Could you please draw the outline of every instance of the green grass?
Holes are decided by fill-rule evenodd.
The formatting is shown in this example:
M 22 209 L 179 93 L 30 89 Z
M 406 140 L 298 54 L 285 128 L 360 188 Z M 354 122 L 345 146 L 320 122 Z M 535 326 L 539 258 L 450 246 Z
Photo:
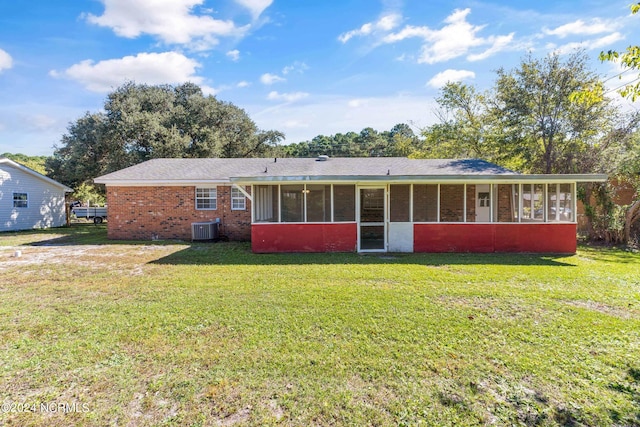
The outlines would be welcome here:
M 443 254 L 397 254 L 381 256 L 350 254 L 251 254 L 249 244 L 192 244 L 184 242 L 113 242 L 106 239 L 105 228 L 91 226 L 0 235 L 0 402 L 87 404 L 86 413 L 0 413 L 0 425 L 349 425 L 407 425 L 640 426 L 640 255 L 615 249 L 581 247 L 575 256 Z

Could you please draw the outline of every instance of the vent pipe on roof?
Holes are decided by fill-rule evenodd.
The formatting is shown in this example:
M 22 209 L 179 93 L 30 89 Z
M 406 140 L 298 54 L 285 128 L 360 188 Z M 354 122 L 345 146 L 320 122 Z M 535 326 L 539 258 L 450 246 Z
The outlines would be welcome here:
M 327 155 L 319 155 L 316 160 L 317 161 L 325 161 L 329 160 L 329 156 Z

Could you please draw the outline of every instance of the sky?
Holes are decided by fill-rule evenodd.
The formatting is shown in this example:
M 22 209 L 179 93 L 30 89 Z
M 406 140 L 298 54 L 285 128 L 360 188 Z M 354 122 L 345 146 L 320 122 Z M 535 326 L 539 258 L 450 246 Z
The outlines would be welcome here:
M 604 78 L 610 94 L 627 109 L 638 109 L 638 103 L 620 100 L 614 88 L 638 77 L 638 73 L 624 72 L 615 64 L 598 61 L 600 51 L 640 44 L 640 15 L 629 15 L 630 0 L 592 1 L 540 1 L 332 0 L 33 0 L 29 2 L 0 0 L 0 152 L 50 156 L 70 124 L 88 112 L 101 112 L 107 94 L 128 81 L 149 84 L 179 84 L 189 81 L 200 85 L 206 93 L 243 108 L 261 129 L 284 131 L 286 144 L 371 127 L 379 131 L 389 130 L 397 123 L 409 123 L 415 131 L 435 123 L 438 91 L 448 81 L 462 81 L 482 90 L 492 87 L 497 69 L 513 70 L 528 53 L 540 58 L 554 51 L 566 53 L 582 47 L 590 57 L 592 69 Z

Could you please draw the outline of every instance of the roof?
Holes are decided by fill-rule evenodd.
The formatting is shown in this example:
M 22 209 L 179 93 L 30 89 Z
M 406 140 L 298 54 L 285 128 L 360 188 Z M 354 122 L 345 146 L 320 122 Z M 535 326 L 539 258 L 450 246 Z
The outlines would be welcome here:
M 5 157 L 0 157 L 0 165 L 5 164 L 19 170 L 45 182 L 51 185 L 59 188 L 66 192 L 73 192 L 73 189 L 66 186 L 27 167 Z
M 457 180 L 473 181 L 502 179 L 523 180 L 529 177 L 480 159 L 412 159 L 401 157 L 369 157 L 367 158 L 327 158 L 323 161 L 313 158 L 216 158 L 194 159 L 154 159 L 96 178 L 94 182 L 110 185 L 187 185 L 213 183 L 241 183 L 311 181 L 407 181 Z M 595 175 L 555 175 L 573 181 L 580 177 L 584 180 L 596 181 Z M 550 175 L 542 175 L 537 179 L 550 179 Z

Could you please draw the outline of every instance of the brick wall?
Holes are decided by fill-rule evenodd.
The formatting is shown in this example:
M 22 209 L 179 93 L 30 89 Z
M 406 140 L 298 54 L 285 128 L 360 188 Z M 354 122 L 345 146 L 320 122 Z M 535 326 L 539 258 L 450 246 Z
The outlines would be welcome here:
M 441 222 L 463 222 L 464 216 L 464 185 L 444 185 L 443 183 L 440 187 L 440 218 Z
M 515 211 L 515 207 L 513 205 L 513 189 L 511 184 L 498 184 L 498 196 L 497 205 L 498 215 L 497 222 L 515 222 L 516 220 L 514 215 Z
M 108 237 L 112 239 L 135 240 L 172 239 L 191 240 L 191 223 L 196 222 L 214 221 L 219 217 L 221 222 L 220 233 L 231 240 L 250 241 L 251 231 L 251 203 L 247 198 L 245 210 L 231 210 L 231 186 L 217 186 L 217 210 L 195 210 L 195 186 L 147 187 L 108 187 L 107 189 L 108 215 Z

